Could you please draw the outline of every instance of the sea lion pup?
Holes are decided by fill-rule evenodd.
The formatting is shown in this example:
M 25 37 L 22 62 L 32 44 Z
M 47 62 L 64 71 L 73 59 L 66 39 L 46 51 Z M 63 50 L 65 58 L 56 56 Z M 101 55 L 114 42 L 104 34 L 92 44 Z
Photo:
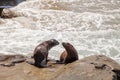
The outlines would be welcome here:
M 58 41 L 54 39 L 49 39 L 51 40 L 48 40 L 40 44 L 35 48 L 33 57 L 35 61 L 34 65 L 38 67 L 42 67 L 40 68 L 44 67 L 47 67 L 47 65 L 48 53 L 51 48 L 59 44 L 59 42 Z
M 65 64 L 70 63 L 74 61 L 78 60 L 78 54 L 76 50 L 73 46 L 74 45 L 72 45 L 69 43 L 63 42 L 62 44 L 65 49 L 66 50 L 62 53 L 60 57 L 60 61 L 57 63 L 60 63 L 63 64 L 61 63 Z

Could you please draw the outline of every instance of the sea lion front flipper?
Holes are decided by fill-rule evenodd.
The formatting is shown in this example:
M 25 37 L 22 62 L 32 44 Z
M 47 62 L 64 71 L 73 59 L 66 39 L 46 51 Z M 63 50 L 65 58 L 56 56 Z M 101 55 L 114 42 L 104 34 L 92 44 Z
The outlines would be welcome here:
M 48 67 L 47 62 L 47 58 L 44 58 L 39 65 L 41 67 Z
M 46 65 L 48 63 L 46 61 L 48 60 L 46 58 L 42 60 L 40 64 L 42 65 Z

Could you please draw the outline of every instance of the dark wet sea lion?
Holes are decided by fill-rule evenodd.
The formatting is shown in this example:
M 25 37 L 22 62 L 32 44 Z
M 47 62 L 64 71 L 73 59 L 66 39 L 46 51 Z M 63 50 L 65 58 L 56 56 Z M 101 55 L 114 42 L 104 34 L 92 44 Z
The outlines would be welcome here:
M 64 63 L 65 64 L 70 63 L 74 61 L 78 60 L 78 54 L 76 50 L 73 46 L 74 45 L 72 45 L 69 43 L 63 42 L 62 44 L 65 49 L 66 50 L 62 53 L 60 57 L 60 61 L 57 63 Z
M 47 67 L 47 62 L 49 50 L 53 47 L 59 44 L 59 42 L 58 41 L 54 39 L 49 39 L 51 40 L 48 40 L 40 44 L 35 48 L 33 57 L 35 61 L 34 65 L 38 67 Z

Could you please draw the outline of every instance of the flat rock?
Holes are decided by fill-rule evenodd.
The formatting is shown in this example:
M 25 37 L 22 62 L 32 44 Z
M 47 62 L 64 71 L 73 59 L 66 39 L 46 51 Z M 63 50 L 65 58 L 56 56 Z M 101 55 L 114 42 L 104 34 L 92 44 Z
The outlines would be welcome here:
M 16 80 L 49 80 L 53 75 L 54 77 L 54 73 L 55 73 L 60 69 L 65 66 L 60 64 L 56 64 L 48 63 L 52 65 L 51 66 L 47 68 L 40 68 L 36 67 L 33 65 L 31 65 L 25 62 L 21 62 L 23 63 L 16 64 L 15 66 L 8 67 L 0 66 L 0 73 L 1 71 L 0 76 L 0 80 L 9 80 L 7 79 Z M 27 61 L 31 61 L 33 60 L 29 60 Z
M 13 66 L 17 63 L 20 63 L 25 61 L 26 59 L 26 57 L 22 55 L 0 55 L 0 66 L 4 66 L 8 67 Z

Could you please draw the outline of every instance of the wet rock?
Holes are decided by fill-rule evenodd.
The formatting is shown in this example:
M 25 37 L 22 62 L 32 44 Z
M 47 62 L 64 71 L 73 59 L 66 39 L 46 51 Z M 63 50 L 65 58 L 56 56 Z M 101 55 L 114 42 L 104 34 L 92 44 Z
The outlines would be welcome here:
M 8 9 L 4 9 L 1 15 L 1 18 L 10 18 L 17 17 L 14 12 L 15 11 L 12 11 L 9 7 Z
M 20 63 L 25 61 L 26 59 L 26 57 L 22 55 L 0 55 L 0 65 L 2 66 L 11 67 L 9 66 L 14 66 L 16 62 L 17 63 Z
M 81 60 L 79 60 L 73 63 L 66 65 L 66 66 L 57 72 L 59 73 L 55 75 L 54 78 L 50 79 L 53 80 L 51 79 L 56 80 L 118 80 L 120 79 L 119 75 L 120 71 L 120 65 L 116 62 L 110 58 L 102 55 L 93 55 L 95 56 L 90 56 L 85 58 Z M 118 71 L 113 71 L 116 70 Z
M 6 8 L 10 8 L 15 6 L 23 1 L 26 1 L 24 0 L 0 0 L 0 17 L 1 17 L 3 9 Z
M 9 67 L 16 65 L 13 63 L 8 62 L 7 64 L 7 62 L 5 63 L 0 64 L 0 66 Z

